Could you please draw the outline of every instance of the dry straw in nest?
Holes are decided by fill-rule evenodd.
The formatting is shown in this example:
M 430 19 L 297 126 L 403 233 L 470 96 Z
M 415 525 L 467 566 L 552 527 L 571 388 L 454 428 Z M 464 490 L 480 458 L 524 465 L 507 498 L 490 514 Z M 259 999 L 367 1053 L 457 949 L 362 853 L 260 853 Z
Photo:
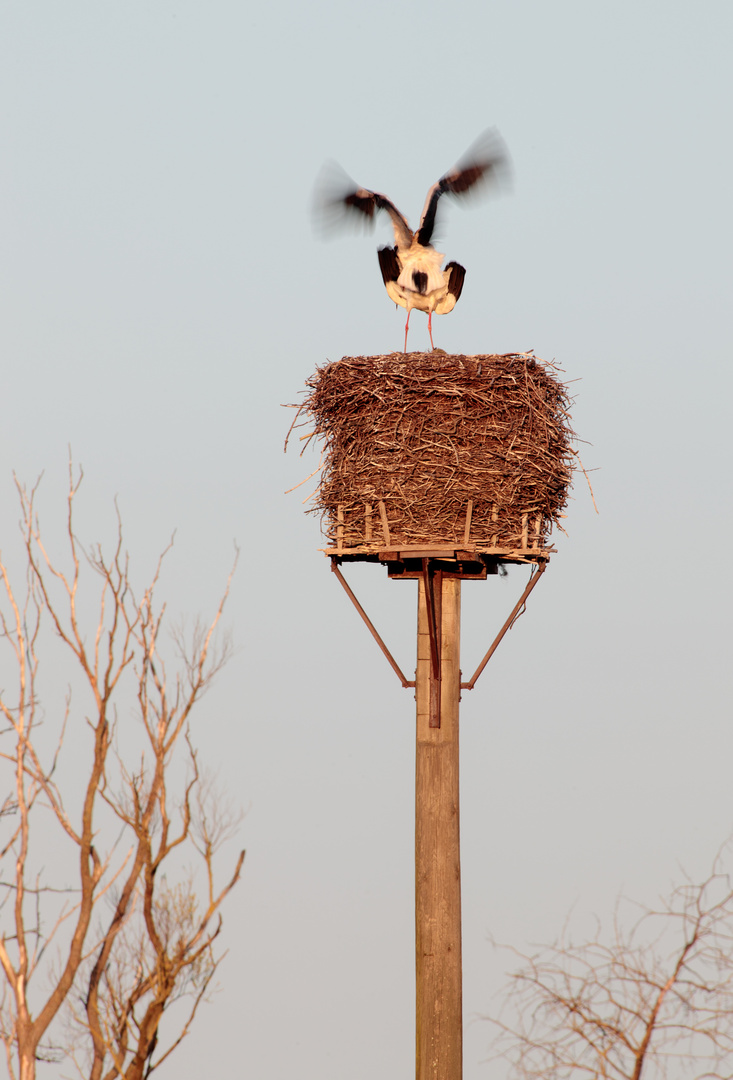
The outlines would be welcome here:
M 308 382 L 309 393 L 303 405 L 324 448 L 323 469 L 312 512 L 321 512 L 328 541 L 341 552 L 371 552 L 391 546 L 455 544 L 482 552 L 545 550 L 551 530 L 566 505 L 574 460 L 567 388 L 558 380 L 552 367 L 528 354 L 470 356 L 414 353 L 369 357 L 348 357 L 320 368 Z

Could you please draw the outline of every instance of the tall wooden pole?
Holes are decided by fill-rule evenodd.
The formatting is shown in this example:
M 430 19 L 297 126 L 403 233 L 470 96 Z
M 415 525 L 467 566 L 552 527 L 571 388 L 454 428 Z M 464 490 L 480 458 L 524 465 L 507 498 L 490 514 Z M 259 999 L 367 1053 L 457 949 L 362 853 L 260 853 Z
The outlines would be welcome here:
M 419 579 L 418 616 L 416 778 L 416 886 L 417 1080 L 462 1080 L 462 988 L 459 799 L 460 597 L 460 579 L 437 572 L 428 574 Z

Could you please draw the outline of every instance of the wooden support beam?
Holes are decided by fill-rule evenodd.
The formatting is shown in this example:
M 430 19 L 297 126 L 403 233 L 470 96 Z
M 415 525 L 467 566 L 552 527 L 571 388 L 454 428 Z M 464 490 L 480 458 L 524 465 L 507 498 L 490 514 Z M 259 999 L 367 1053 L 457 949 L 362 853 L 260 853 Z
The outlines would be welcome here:
M 473 504 L 473 500 L 469 500 L 467 504 L 464 531 L 464 545 L 468 546 L 470 539 L 470 534 L 472 518 Z
M 390 534 L 385 505 L 383 500 L 379 500 L 378 505 L 382 526 L 384 541 L 387 547 L 391 546 Z
M 441 594 L 435 605 L 440 618 L 440 673 L 436 681 L 431 653 L 430 610 L 427 573 L 418 578 L 418 647 L 416 685 L 417 717 L 416 754 L 416 993 L 417 999 L 416 1080 L 462 1080 L 462 985 L 458 729 L 460 686 L 460 579 L 438 573 L 432 579 L 433 589 Z M 436 692 L 439 710 L 436 724 Z

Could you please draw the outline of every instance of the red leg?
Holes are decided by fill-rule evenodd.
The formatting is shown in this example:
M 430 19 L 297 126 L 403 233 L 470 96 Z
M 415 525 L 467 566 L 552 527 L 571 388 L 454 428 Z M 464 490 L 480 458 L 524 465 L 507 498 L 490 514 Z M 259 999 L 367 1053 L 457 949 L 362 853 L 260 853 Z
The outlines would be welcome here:
M 431 347 L 434 351 L 435 347 L 433 342 L 432 333 L 432 325 L 431 327 L 432 319 L 432 309 L 429 313 L 428 325 L 430 341 L 431 341 Z
M 407 342 L 409 322 L 410 317 L 411 309 L 408 308 L 407 315 L 405 330 L 404 352 L 406 355 L 407 349 Z

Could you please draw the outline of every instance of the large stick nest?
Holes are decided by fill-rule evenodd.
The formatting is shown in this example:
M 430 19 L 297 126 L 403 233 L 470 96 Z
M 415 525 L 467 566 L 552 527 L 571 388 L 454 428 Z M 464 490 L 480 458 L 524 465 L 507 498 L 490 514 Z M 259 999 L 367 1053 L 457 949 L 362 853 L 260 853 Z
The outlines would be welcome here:
M 567 388 L 557 379 L 553 367 L 527 354 L 463 356 L 412 353 L 370 357 L 347 357 L 320 368 L 307 383 L 309 393 L 303 406 L 314 422 L 313 435 L 322 440 L 324 452 L 321 480 L 311 511 L 322 513 L 327 538 L 341 549 L 384 547 L 382 520 L 386 514 L 390 539 L 395 546 L 465 541 L 468 515 L 471 548 L 481 551 L 527 547 L 544 548 L 552 528 L 566 506 L 574 459 Z

